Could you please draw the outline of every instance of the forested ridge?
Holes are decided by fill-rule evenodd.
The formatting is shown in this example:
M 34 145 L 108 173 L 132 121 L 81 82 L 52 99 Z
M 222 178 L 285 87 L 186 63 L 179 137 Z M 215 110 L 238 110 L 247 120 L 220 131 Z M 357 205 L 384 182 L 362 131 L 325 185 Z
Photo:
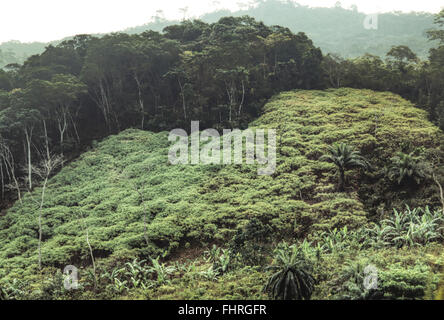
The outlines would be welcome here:
M 28 43 L 23 43 L 19 41 L 15 40 L 11 40 L 0 44 L 0 65 L 2 68 L 7 65 L 12 64 L 21 64 L 28 58 L 33 55 L 37 54 L 41 54 L 49 44 L 40 42 Z
M 435 19 L 435 27 L 426 34 L 436 44 L 425 61 L 404 45 L 393 46 L 382 58 L 371 54 L 347 59 L 334 54 L 323 54 L 305 33 L 293 33 L 289 28 L 267 25 L 248 16 L 222 18 L 211 24 L 196 19 L 165 27 L 164 32 L 148 31 L 137 34 L 115 33 L 102 36 L 78 35 L 29 58 L 22 64 L 10 64 L 0 74 L 0 166 L 2 198 L 0 276 L 3 295 L 14 298 L 179 298 L 321 298 L 431 298 L 439 285 L 439 254 L 442 250 L 443 165 L 442 148 L 444 120 L 444 10 Z M 165 132 L 174 128 L 188 128 L 191 120 L 200 120 L 201 128 L 274 128 L 278 130 L 278 165 L 276 175 L 257 179 L 250 167 L 187 166 L 172 167 L 166 165 L 167 143 Z M 82 292 L 67 292 L 57 286 L 58 270 L 68 263 L 80 265 L 88 274 Z M 382 274 L 384 289 L 376 292 L 359 287 L 359 276 L 371 253 Z M 269 262 L 277 272 L 263 289 L 268 273 L 262 270 Z M 289 270 L 301 278 L 303 289 L 295 289 Z M 338 261 L 348 261 L 345 270 L 333 270 Z M 403 288 L 393 283 L 395 277 L 406 279 Z M 421 250 L 429 254 L 415 264 Z M 240 281 L 242 290 L 227 284 Z M 341 275 L 327 279 L 330 271 Z M 284 281 L 290 289 L 282 291 Z
M 382 56 L 394 45 L 408 45 L 416 55 L 424 59 L 428 56 L 428 51 L 434 45 L 425 39 L 425 33 L 433 27 L 433 14 L 424 12 L 413 12 L 409 13 L 397 12 L 382 13 L 378 15 L 378 29 L 367 30 L 362 27 L 366 16 L 354 6 L 347 8 L 342 7 L 339 3 L 333 8 L 309 7 L 290 1 L 267 0 L 263 1 L 251 1 L 247 8 L 240 9 L 236 11 L 218 10 L 203 15 L 197 19 L 209 23 L 213 23 L 225 16 L 233 16 L 240 17 L 246 15 L 250 16 L 269 25 L 278 25 L 287 27 L 294 33 L 304 31 L 324 53 L 332 53 L 347 57 L 353 58 L 367 53 Z M 0 44 L 0 67 L 14 63 L 22 64 L 29 56 L 42 53 L 47 45 L 55 45 L 70 38 L 66 38 L 46 43 L 39 42 L 27 43 L 22 43 L 18 41 L 10 41 Z M 171 20 L 165 19 L 163 12 L 159 10 L 147 24 L 126 29 L 121 32 L 132 34 L 137 34 L 149 30 L 161 32 L 166 26 L 180 24 L 181 20 Z
M 205 14 L 199 18 L 205 22 L 215 22 L 224 16 L 238 16 L 248 15 L 268 25 L 278 25 L 286 27 L 296 33 L 302 30 L 312 39 L 315 45 L 321 48 L 324 53 L 334 53 L 351 59 L 366 53 L 382 56 L 394 45 L 408 45 L 420 58 L 427 58 L 429 49 L 434 46 L 425 37 L 426 32 L 433 27 L 433 14 L 425 12 L 393 12 L 379 13 L 377 29 L 365 29 L 363 24 L 367 14 L 358 11 L 356 5 L 346 9 L 338 2 L 333 8 L 313 7 L 305 6 L 292 1 L 267 0 L 263 1 L 253 1 L 249 7 L 232 12 L 225 10 L 219 10 Z M 181 21 L 166 21 L 161 12 L 153 17 L 153 21 L 142 26 L 127 29 L 125 32 L 132 33 L 139 33 L 148 29 L 160 31 L 169 24 L 176 24 Z

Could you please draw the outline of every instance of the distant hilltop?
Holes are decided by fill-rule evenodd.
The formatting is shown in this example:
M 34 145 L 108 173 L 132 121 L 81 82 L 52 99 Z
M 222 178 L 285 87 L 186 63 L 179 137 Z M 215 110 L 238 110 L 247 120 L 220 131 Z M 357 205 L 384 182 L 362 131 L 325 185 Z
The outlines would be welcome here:
M 334 53 L 346 58 L 361 56 L 367 53 L 379 56 L 385 56 L 392 46 L 399 45 L 407 45 L 421 58 L 425 58 L 433 44 L 425 38 L 425 32 L 433 27 L 433 14 L 421 12 L 403 13 L 399 12 L 385 13 L 379 15 L 377 28 L 368 30 L 364 28 L 365 13 L 360 12 L 355 8 L 346 9 L 338 6 L 332 8 L 318 7 L 314 8 L 290 2 L 286 3 L 276 0 L 268 0 L 259 3 L 249 8 L 232 12 L 228 10 L 218 10 L 199 17 L 202 21 L 209 23 L 215 22 L 224 16 L 239 16 L 248 15 L 269 25 L 278 25 L 287 27 L 294 32 L 305 32 L 324 53 Z M 23 63 L 29 56 L 42 53 L 48 44 L 56 45 L 65 39 L 62 39 L 48 43 L 37 42 L 29 43 L 22 43 L 18 41 L 11 41 L 0 44 L 0 67 L 12 63 Z M 129 34 L 140 33 L 147 30 L 161 31 L 167 26 L 180 23 L 176 20 L 166 20 L 159 15 L 152 18 L 152 21 L 144 25 L 126 29 L 121 31 Z

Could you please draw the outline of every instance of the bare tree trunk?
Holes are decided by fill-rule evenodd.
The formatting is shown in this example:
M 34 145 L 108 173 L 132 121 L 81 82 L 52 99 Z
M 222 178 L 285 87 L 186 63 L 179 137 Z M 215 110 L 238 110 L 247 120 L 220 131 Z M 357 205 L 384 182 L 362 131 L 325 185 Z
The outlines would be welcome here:
M 4 181 L 3 164 L 0 164 L 0 168 L 1 180 L 1 198 L 3 201 L 4 197 L 5 185 Z
M 64 146 L 63 148 L 64 142 L 64 135 L 66 131 L 68 125 L 67 120 L 67 114 L 66 116 L 67 111 L 64 106 L 63 108 L 62 106 L 61 115 L 60 113 L 57 117 L 57 122 L 59 131 L 60 141 L 59 139 L 61 154 L 62 158 L 64 155 Z
M 109 117 L 110 112 L 109 103 L 107 95 L 105 91 L 105 89 L 102 83 L 102 81 L 100 81 L 100 86 L 101 100 L 104 116 L 107 126 L 109 130 L 111 129 L 110 122 L 110 115 Z
M 440 199 L 442 207 L 442 211 L 444 215 L 444 194 L 442 185 L 441 185 L 436 176 L 434 172 L 432 175 L 434 181 L 437 185 L 439 189 L 440 193 Z
M 183 90 L 183 86 L 182 85 L 179 76 L 178 78 L 178 82 L 181 90 L 182 102 L 183 110 L 184 114 L 184 118 L 186 121 L 187 117 L 186 110 L 186 105 L 185 94 Z
M 10 181 L 12 180 L 13 184 L 12 188 L 16 189 L 19 202 L 22 204 L 20 185 L 15 174 L 15 167 L 14 158 L 8 146 L 4 144 L 0 144 L 0 147 L 1 151 L 0 155 L 2 158 L 5 165 L 7 175 L 8 175 Z
M 76 124 L 71 113 L 69 111 L 68 115 L 70 119 L 73 126 L 74 133 L 76 138 L 77 144 L 80 144 L 80 139 Z
M 42 265 L 42 256 L 41 252 L 42 232 L 42 217 L 44 201 L 45 195 L 46 187 L 48 180 L 48 176 L 47 176 L 44 181 L 42 188 L 41 198 L 39 210 L 38 224 L 39 232 L 38 251 L 38 258 L 39 268 L 41 271 Z
M 141 124 L 141 130 L 144 130 L 144 122 L 145 118 L 144 103 L 142 96 L 141 85 L 140 81 L 136 73 L 134 74 L 134 78 L 136 82 L 138 90 L 138 100 L 141 113 L 142 117 Z
M 62 164 L 63 160 L 61 156 L 51 157 L 50 157 L 42 161 L 41 167 L 34 167 L 34 171 L 39 177 L 43 178 L 43 181 L 40 202 L 39 202 L 38 231 L 39 235 L 38 246 L 38 258 L 39 268 L 41 271 L 42 265 L 42 255 L 41 251 L 42 235 L 42 224 L 43 208 L 45 200 L 46 188 L 51 174 L 54 169 Z
M 45 137 L 45 139 L 46 155 L 48 159 L 50 158 L 49 143 L 47 131 L 46 122 L 47 121 L 43 120 L 43 124 Z
M 117 132 L 120 132 L 121 130 L 121 128 L 118 116 L 116 112 L 114 111 L 112 111 L 112 113 L 114 120 L 116 124 Z
M 103 79 L 99 80 L 99 84 L 98 91 L 94 89 L 94 94 L 89 95 L 91 96 L 91 97 L 102 112 L 104 119 L 106 128 L 109 132 L 111 129 L 111 122 L 110 124 L 111 117 L 111 113 L 109 101 L 107 93 L 103 83 Z
M 241 81 L 242 87 L 242 98 L 239 106 L 238 115 L 239 117 L 241 114 L 241 113 L 244 101 L 245 95 L 245 89 L 244 82 L 243 80 Z
M 27 156 L 28 180 L 28 184 L 29 190 L 32 190 L 32 171 L 31 152 L 31 145 L 32 133 L 33 129 L 31 128 L 29 131 L 26 127 L 24 130 L 25 131 L 26 143 Z
M 232 120 L 232 110 L 234 106 L 235 100 L 235 90 L 233 82 L 230 83 L 230 85 L 225 81 L 226 90 L 228 98 L 229 110 L 229 122 L 233 121 Z
M 96 269 L 95 260 L 93 252 L 92 247 L 89 240 L 89 233 L 85 221 L 83 217 L 83 223 L 86 235 L 86 241 L 89 249 L 93 267 L 94 283 L 94 288 L 96 291 L 97 287 L 97 282 Z
M 226 90 L 229 101 L 229 120 L 231 123 L 231 99 L 230 92 L 227 86 Z

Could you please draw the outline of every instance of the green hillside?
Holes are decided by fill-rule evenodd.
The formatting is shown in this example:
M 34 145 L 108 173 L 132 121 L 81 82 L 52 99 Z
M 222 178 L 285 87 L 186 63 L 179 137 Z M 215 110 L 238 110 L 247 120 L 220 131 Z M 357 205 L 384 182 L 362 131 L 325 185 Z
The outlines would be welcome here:
M 267 298 L 262 291 L 268 274 L 262 267 L 272 262 L 272 249 L 281 242 L 298 243 L 304 240 L 302 248 L 313 259 L 316 282 L 314 297 L 326 299 L 353 292 L 342 276 L 346 271 L 370 262 L 379 268 L 385 295 L 399 293 L 403 297 L 421 297 L 433 294 L 440 265 L 438 256 L 442 249 L 442 241 L 434 238 L 410 246 L 386 243 L 373 234 L 373 224 L 393 216 L 393 209 L 403 212 L 408 204 L 410 208 L 440 208 L 436 185 L 428 182 L 417 185 L 395 186 L 386 177 L 384 169 L 397 152 L 412 153 L 424 159 L 433 159 L 440 151 L 443 135 L 439 129 L 427 120 L 427 114 L 395 94 L 353 89 L 330 89 L 325 91 L 289 91 L 275 96 L 265 105 L 262 116 L 250 124 L 251 128 L 273 128 L 277 130 L 277 170 L 272 176 L 258 176 L 254 165 L 170 165 L 167 160 L 169 145 L 167 132 L 154 133 L 131 129 L 105 139 L 75 161 L 65 166 L 48 184 L 42 216 L 42 272 L 38 267 L 38 224 L 40 188 L 34 190 L 0 217 L 0 284 L 11 296 L 42 298 L 214 298 Z M 337 177 L 334 165 L 320 159 L 335 142 L 344 142 L 360 151 L 371 163 L 373 170 L 354 169 L 347 171 L 345 192 L 337 192 Z M 79 268 L 81 289 L 68 292 L 54 284 L 62 269 L 69 263 Z M 91 254 L 86 237 L 87 232 L 97 270 L 95 290 Z M 152 269 L 137 269 L 139 259 L 147 260 Z M 403 278 L 405 286 L 400 289 L 392 281 Z M 159 256 L 164 265 L 149 261 Z M 232 251 L 218 251 L 212 245 Z

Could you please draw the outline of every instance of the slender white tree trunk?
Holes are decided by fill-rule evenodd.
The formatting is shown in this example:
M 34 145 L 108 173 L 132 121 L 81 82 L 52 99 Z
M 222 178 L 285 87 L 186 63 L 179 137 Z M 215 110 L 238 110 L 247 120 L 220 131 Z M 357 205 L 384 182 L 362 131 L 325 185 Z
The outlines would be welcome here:
M 83 219 L 83 223 L 86 235 L 86 240 L 89 250 L 92 262 L 93 267 L 94 283 L 94 288 L 96 291 L 97 287 L 97 282 L 96 269 L 95 260 L 92 247 L 89 240 L 89 233 L 84 217 Z
M 59 132 L 59 139 L 61 154 L 62 158 L 64 155 L 64 139 L 65 133 L 67 129 L 68 124 L 67 119 L 67 111 L 64 106 L 63 108 L 62 106 L 62 110 L 60 115 L 59 115 L 57 120 Z
M 11 181 L 12 180 L 14 188 L 16 189 L 19 202 L 22 204 L 21 193 L 20 186 L 15 174 L 15 165 L 14 158 L 8 146 L 4 144 L 1 144 L 0 147 L 1 147 L 1 151 L 0 155 L 2 158 L 5 165 L 6 173 L 8 177 L 9 181 Z
M 38 224 L 39 232 L 38 251 L 38 258 L 39 268 L 41 271 L 42 265 L 42 256 L 41 252 L 42 232 L 42 222 L 43 208 L 45 196 L 46 187 L 48 180 L 48 175 L 47 175 L 44 181 L 42 188 L 41 198 L 39 210 Z
M 32 169 L 31 148 L 32 130 L 33 132 L 32 128 L 28 130 L 28 128 L 25 128 L 26 145 L 27 157 L 28 178 L 28 186 L 29 190 L 32 190 Z
M 140 109 L 141 115 L 141 130 L 144 130 L 145 110 L 144 109 L 144 101 L 142 96 L 141 83 L 137 75 L 138 74 L 134 74 L 134 78 L 136 82 L 138 90 L 138 101 Z
M 71 121 L 73 128 L 74 133 L 76 138 L 77 144 L 80 144 L 80 137 L 78 131 L 77 126 L 71 113 L 69 112 L 68 111 L 68 115 Z
M 239 117 L 241 114 L 241 113 L 244 101 L 245 95 L 245 89 L 244 82 L 242 79 L 241 83 L 242 87 L 242 96 L 241 101 L 239 106 L 238 115 Z
M 185 121 L 187 119 L 186 106 L 185 94 L 183 88 L 182 84 L 180 80 L 180 78 L 178 78 L 178 82 L 181 90 L 182 102 L 183 109 L 184 115 L 184 117 Z
M 433 178 L 439 189 L 440 195 L 440 199 L 442 207 L 442 212 L 444 216 L 444 193 L 442 185 L 441 185 L 436 176 L 434 172 L 433 174 Z

